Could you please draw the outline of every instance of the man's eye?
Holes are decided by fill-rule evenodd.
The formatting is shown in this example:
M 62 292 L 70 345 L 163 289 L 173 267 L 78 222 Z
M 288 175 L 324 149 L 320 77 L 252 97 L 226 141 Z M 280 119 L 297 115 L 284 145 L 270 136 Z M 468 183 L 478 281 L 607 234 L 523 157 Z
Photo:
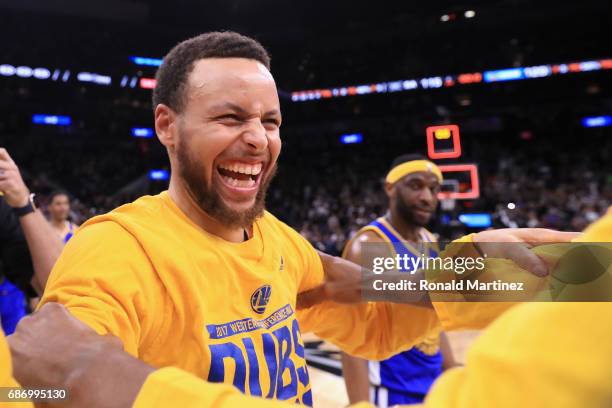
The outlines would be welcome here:
M 263 123 L 267 125 L 272 125 L 277 127 L 280 126 L 279 122 L 275 119 L 268 119 L 263 121 Z
M 231 114 L 226 114 L 228 115 L 223 115 L 218 117 L 217 119 L 219 120 L 228 121 L 240 121 L 240 119 L 237 115 Z

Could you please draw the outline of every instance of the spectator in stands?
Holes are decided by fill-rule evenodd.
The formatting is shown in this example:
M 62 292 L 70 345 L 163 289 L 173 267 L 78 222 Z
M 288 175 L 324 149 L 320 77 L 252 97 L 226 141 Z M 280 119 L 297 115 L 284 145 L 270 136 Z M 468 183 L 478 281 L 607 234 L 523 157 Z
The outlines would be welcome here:
M 3 196 L 0 200 L 0 262 L 2 266 L 0 273 L 0 318 L 5 333 L 12 333 L 19 319 L 26 314 L 26 306 L 25 293 L 31 296 L 42 293 L 48 276 L 62 249 L 61 241 L 44 217 L 34 204 L 33 197 L 23 181 L 19 169 L 4 148 L 0 148 L 0 192 Z
M 68 241 L 73 235 L 78 225 L 69 220 L 70 212 L 71 209 L 69 195 L 63 191 L 56 191 L 50 194 L 48 208 L 51 225 L 61 239 L 63 243 L 67 243 Z

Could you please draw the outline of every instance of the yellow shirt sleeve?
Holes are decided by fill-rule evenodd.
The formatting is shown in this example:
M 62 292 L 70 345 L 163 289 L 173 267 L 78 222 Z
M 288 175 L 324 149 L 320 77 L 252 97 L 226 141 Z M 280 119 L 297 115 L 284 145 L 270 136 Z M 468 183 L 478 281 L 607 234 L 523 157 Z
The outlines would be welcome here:
M 450 407 L 460 408 L 499 407 L 606 407 L 612 405 L 612 388 L 609 383 L 612 376 L 612 326 L 605 323 L 605 317 L 612 316 L 612 302 L 573 303 L 567 302 L 522 304 L 509 311 L 493 323 L 472 346 L 468 352 L 465 367 L 448 370 L 435 382 L 424 404 L 427 408 Z M 587 229 L 577 242 L 612 242 L 612 210 L 607 215 Z
M 432 302 L 434 310 L 405 304 L 397 304 L 382 302 L 373 302 L 354 305 L 349 305 L 326 302 L 298 312 L 301 327 L 304 332 L 311 331 L 336 345 L 349 354 L 371 360 L 382 360 L 421 342 L 434 331 L 446 330 L 479 329 L 484 328 L 503 313 L 516 304 L 511 302 Z M 302 291 L 315 286 L 323 281 L 323 268 L 318 254 L 312 249 L 304 252 L 309 256 L 309 280 Z M 455 241 L 451 247 L 454 253 L 445 253 L 440 256 L 479 256 L 472 245 L 472 234 Z
M 476 329 L 481 329 L 487 326 L 504 312 L 517 304 L 515 302 L 440 302 L 433 301 L 432 304 L 438 316 L 444 331 Z M 440 254 L 440 257 L 465 256 L 474 258 L 481 256 L 475 249 L 473 243 L 473 234 L 469 234 L 454 241 Z
M 0 327 L 0 387 L 7 387 L 16 388 L 20 386 L 12 376 L 12 363 L 9 348 L 4 333 Z M 33 408 L 33 404 L 30 402 L 16 402 L 0 401 L 0 408 Z M 7 391 L 3 391 L 5 394 Z
M 298 312 L 298 319 L 304 332 L 313 332 L 318 336 L 333 343 L 347 353 L 359 357 L 370 360 L 382 360 L 400 352 L 408 349 L 421 342 L 434 330 L 440 330 L 439 322 L 434 310 L 403 304 L 397 304 L 377 302 L 348 305 L 329 302 L 325 302 Z
M 210 383 L 177 368 L 169 367 L 155 371 L 147 378 L 133 405 L 134 408 L 164 408 L 174 406 L 185 408 L 196 407 L 200 408 L 209 407 L 221 408 L 226 407 L 251 407 L 255 408 L 274 407 L 284 407 L 293 406 L 291 404 L 242 395 L 236 388 L 229 384 L 215 383 Z
M 347 353 L 371 360 L 380 360 L 407 349 L 420 342 L 433 332 L 442 329 L 446 331 L 484 328 L 507 311 L 518 304 L 517 302 L 442 302 L 433 300 L 433 310 L 410 305 L 376 302 L 353 305 L 348 305 L 326 302 L 298 312 L 301 327 L 304 332 L 312 331 L 319 336 L 335 344 Z M 323 268 L 318 254 L 311 248 L 304 250 L 309 274 L 306 278 L 306 283 L 300 291 L 310 289 L 323 281 Z M 472 233 L 455 241 L 439 256 L 443 257 L 462 256 L 477 257 L 481 255 L 473 248 Z M 509 261 L 500 260 L 496 263 L 491 262 L 490 267 L 499 269 L 501 273 L 521 273 L 531 276 L 528 272 L 522 270 Z
M 163 296 L 160 292 L 161 284 L 148 258 L 134 237 L 115 222 L 106 221 L 82 227 L 66 246 L 50 275 L 44 294 L 39 307 L 48 302 L 57 302 L 62 304 L 76 317 L 91 327 L 100 334 L 111 334 L 120 338 L 126 351 L 134 356 L 138 356 L 138 350 L 142 343 L 155 337 L 160 330 L 160 325 L 166 318 L 163 308 Z
M 612 303 L 595 303 L 524 303 L 509 311 L 489 326 L 467 352 L 466 366 L 447 371 L 435 382 L 425 402 L 425 407 L 483 408 L 488 407 L 605 407 L 612 403 L 612 388 L 609 383 L 612 376 L 612 327 L 599 321 L 595 316 L 612 316 Z
M 247 407 L 252 408 L 277 408 L 297 406 L 288 402 L 276 401 L 243 395 L 235 388 L 229 384 L 209 383 L 195 376 L 176 368 L 168 367 L 156 371 L 147 378 L 134 403 L 133 408 L 165 408 L 169 407 L 194 408 L 204 408 L 208 407 L 223 408 Z M 372 406 L 366 402 L 354 406 L 354 408 L 367 408 Z
M 381 302 L 376 302 L 357 304 L 342 304 L 331 302 L 324 302 L 307 309 L 299 310 L 297 316 L 302 332 L 313 332 L 318 336 L 334 344 L 347 353 L 370 360 L 381 360 L 408 349 L 420 342 L 433 330 L 439 330 L 439 322 L 434 310 L 405 304 L 396 304 Z M 319 255 L 305 239 L 301 238 L 302 242 L 301 252 L 305 262 L 304 269 L 306 273 L 299 288 L 299 292 L 313 288 L 322 283 L 324 279 L 323 266 Z

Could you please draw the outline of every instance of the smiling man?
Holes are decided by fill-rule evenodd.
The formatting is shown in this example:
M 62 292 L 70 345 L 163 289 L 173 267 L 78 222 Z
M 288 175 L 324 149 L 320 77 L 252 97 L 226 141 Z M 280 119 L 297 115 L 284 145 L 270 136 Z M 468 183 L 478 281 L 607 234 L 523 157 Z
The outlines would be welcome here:
M 386 177 L 385 192 L 389 200 L 389 210 L 386 215 L 375 220 L 360 230 L 347 244 L 343 252 L 343 257 L 357 264 L 373 264 L 369 256 L 381 256 L 394 258 L 399 256 L 417 259 L 423 254 L 434 257 L 439 256 L 439 249 L 434 235 L 425 228 L 437 207 L 437 197 L 442 179 L 442 173 L 435 164 L 416 154 L 407 154 L 399 157 L 394 160 Z M 422 402 L 434 380 L 447 368 L 454 364 L 451 350 L 444 334 L 432 331 L 431 335 L 421 343 L 390 358 L 382 361 L 368 361 L 342 353 L 342 360 L 345 383 L 350 402 L 369 401 L 380 407 L 418 403 Z M 374 255 L 372 246 L 384 247 L 384 253 Z M 402 272 L 411 272 L 413 268 L 402 268 Z
M 211 382 L 232 384 L 242 393 L 310 405 L 312 399 L 300 326 L 342 347 L 346 352 L 377 360 L 414 344 L 441 325 L 432 309 L 383 303 L 350 305 L 332 303 L 325 300 L 359 300 L 359 265 L 317 253 L 303 237 L 263 209 L 266 191 L 273 176 L 281 147 L 279 129 L 281 122 L 280 106 L 268 54 L 258 42 L 233 32 L 204 34 L 179 44 L 169 52 L 158 72 L 153 98 L 156 134 L 168 151 L 172 172 L 168 191 L 155 196 L 146 196 L 86 222 L 67 244 L 50 277 L 41 303 L 56 302 L 63 304 L 69 312 L 101 334 L 113 334 L 120 339 L 126 351 L 154 367 L 176 366 Z M 307 292 L 310 306 L 296 318 L 296 295 Z M 220 403 L 228 389 L 211 387 L 210 402 Z M 526 253 L 531 262 L 542 263 L 536 256 Z M 511 236 L 503 232 L 497 239 Z
M 296 310 L 296 294 L 316 287 L 324 281 L 324 270 L 359 274 L 359 267 L 318 253 L 298 233 L 264 210 L 264 201 L 282 147 L 279 132 L 281 116 L 275 81 L 269 71 L 269 56 L 259 43 L 241 35 L 229 32 L 204 34 L 178 44 L 166 57 L 157 74 L 157 86 L 153 93 L 156 133 L 168 152 L 172 173 L 168 191 L 155 196 L 147 196 L 86 222 L 66 247 L 49 280 L 42 303 L 57 301 L 100 334 L 110 333 L 120 338 L 127 352 L 156 367 L 177 366 L 211 382 L 232 384 L 243 393 L 311 405 L 312 398 Z M 408 336 L 393 336 L 389 326 L 410 318 L 416 308 L 405 305 L 374 307 L 367 305 L 337 305 L 333 310 L 321 305 L 313 307 L 304 319 L 306 326 L 322 328 L 324 337 L 343 345 L 346 350 L 375 358 L 390 353 L 438 324 L 435 312 L 424 309 L 421 322 Z M 321 324 L 330 314 L 347 312 L 345 326 Z M 382 327 L 383 336 L 370 335 L 375 330 L 368 326 Z M 368 312 L 370 320 L 358 317 Z M 363 322 L 356 327 L 350 321 Z

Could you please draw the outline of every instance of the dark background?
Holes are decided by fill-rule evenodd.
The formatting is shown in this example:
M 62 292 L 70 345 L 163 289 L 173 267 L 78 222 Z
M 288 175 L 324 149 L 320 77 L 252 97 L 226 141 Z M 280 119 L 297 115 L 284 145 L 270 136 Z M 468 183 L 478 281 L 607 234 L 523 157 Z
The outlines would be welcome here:
M 425 127 L 436 124 L 455 123 L 461 127 L 463 157 L 445 162 L 478 163 L 482 193 L 479 199 L 455 203 L 454 210 L 440 211 L 430 227 L 447 239 L 466 230 L 456 219 L 461 212 L 485 212 L 492 215 L 495 226 L 541 226 L 578 231 L 601 215 L 612 202 L 611 127 L 583 128 L 583 116 L 612 115 L 610 70 L 554 76 L 547 78 L 299 102 L 291 102 L 290 92 L 294 91 L 525 66 L 611 58 L 609 3 L 602 1 L 561 2 L 557 1 L 387 2 L 321 1 L 300 2 L 235 0 L 198 2 L 124 1 L 89 2 L 57 0 L 43 2 L 0 0 L 0 64 L 70 70 L 73 78 L 67 82 L 0 76 L 0 144 L 7 148 L 24 173 L 31 189 L 43 196 L 60 187 L 73 195 L 73 218 L 79 222 L 143 194 L 161 191 L 165 183 L 147 181 L 147 170 L 169 167 L 165 152 L 156 140 L 131 138 L 131 127 L 152 127 L 151 90 L 117 86 L 122 76 L 153 77 L 156 68 L 135 66 L 129 56 L 160 58 L 179 41 L 210 30 L 234 30 L 258 39 L 270 52 L 283 110 L 283 145 L 279 173 L 268 196 L 268 209 L 300 231 L 321 249 L 337 253 L 350 235 L 373 218 L 384 213 L 386 204 L 381 182 L 392 159 L 402 153 L 426 153 Z M 33 125 L 31 120 L 34 113 L 71 115 L 73 123 L 67 127 Z M 73 77 L 82 70 L 112 76 L 112 86 L 78 83 Z M 360 132 L 365 140 L 359 145 L 340 145 L 339 135 Z M 475 10 L 475 18 L 464 18 L 465 10 Z M 443 14 L 455 16 L 448 22 L 440 21 Z

